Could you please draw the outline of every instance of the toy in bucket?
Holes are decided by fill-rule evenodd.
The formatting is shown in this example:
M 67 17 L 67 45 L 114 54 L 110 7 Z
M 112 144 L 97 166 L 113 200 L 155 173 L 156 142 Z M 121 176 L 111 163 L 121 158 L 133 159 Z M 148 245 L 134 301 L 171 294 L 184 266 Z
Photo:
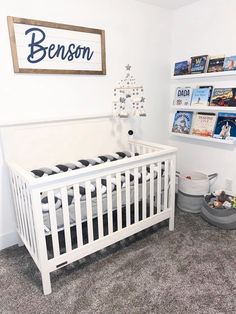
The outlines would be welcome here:
M 209 194 L 204 197 L 203 204 L 201 210 L 201 217 L 208 222 L 213 225 L 225 229 L 236 229 L 236 197 L 226 194 L 223 190 L 219 190 L 214 193 Z
M 210 190 L 211 185 L 211 181 L 219 175 L 216 173 L 209 175 L 204 174 L 200 172 L 190 172 L 183 173 L 185 172 L 177 172 L 176 175 L 178 178 L 178 188 L 177 207 L 182 210 L 193 213 L 200 213 L 201 211 L 202 204 L 204 197 Z

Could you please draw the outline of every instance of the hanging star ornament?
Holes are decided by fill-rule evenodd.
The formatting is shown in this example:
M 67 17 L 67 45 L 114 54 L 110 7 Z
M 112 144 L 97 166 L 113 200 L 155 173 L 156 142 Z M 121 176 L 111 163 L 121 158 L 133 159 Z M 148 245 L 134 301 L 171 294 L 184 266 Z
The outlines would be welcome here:
M 130 71 L 131 70 L 131 66 L 129 64 L 125 67 L 127 71 Z

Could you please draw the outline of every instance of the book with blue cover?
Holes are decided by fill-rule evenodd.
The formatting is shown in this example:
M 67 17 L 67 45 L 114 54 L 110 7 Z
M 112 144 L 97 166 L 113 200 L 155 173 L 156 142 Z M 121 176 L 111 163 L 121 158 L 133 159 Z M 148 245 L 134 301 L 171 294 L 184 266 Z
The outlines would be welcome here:
M 192 122 L 193 116 L 193 112 L 185 111 L 177 111 L 175 114 L 174 120 L 173 123 L 172 132 L 185 134 L 189 134 L 191 129 Z
M 191 74 L 197 74 L 206 72 L 206 70 L 208 66 L 208 55 L 203 55 L 199 56 L 191 57 Z
M 214 133 L 214 138 L 230 140 L 236 140 L 236 113 L 221 113 L 221 111 L 218 115 L 218 116 Z
M 189 62 L 187 61 L 183 61 L 175 63 L 174 74 L 174 76 L 183 75 L 189 74 Z
M 202 85 L 198 87 L 201 88 L 209 88 L 209 94 L 208 101 L 208 105 L 210 105 L 212 95 L 213 91 L 213 86 L 211 85 Z
M 236 70 L 236 56 L 229 56 L 231 57 L 226 57 L 224 61 L 223 70 L 226 71 L 232 71 Z
M 210 86 L 205 88 L 195 88 L 193 91 L 192 100 L 191 105 L 194 106 L 208 106 L 209 102 L 209 97 L 211 90 Z

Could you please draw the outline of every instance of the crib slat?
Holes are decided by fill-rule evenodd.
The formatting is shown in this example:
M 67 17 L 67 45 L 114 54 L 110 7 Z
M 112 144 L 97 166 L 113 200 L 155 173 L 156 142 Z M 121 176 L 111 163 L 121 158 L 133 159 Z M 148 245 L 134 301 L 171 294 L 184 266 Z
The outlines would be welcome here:
M 16 177 L 16 195 L 17 195 L 16 197 L 18 205 L 18 211 L 20 220 L 20 224 L 21 234 L 25 239 L 25 234 L 24 219 L 23 215 L 21 199 L 21 195 L 19 187 L 19 177 Z
M 28 206 L 26 192 L 26 184 L 22 181 L 21 180 L 22 193 L 23 203 L 25 219 L 25 222 L 27 234 L 27 238 L 30 249 L 32 248 L 32 239 L 30 230 L 29 215 L 28 210 Z
M 143 153 L 143 146 L 141 144 L 139 147 L 140 154 L 142 155 Z
M 101 183 L 101 179 L 99 178 L 97 179 L 96 180 L 97 198 L 97 209 L 98 221 L 98 225 L 99 239 L 103 237 L 104 233 L 103 226 L 103 211 L 102 196 Z
M 157 212 L 158 214 L 161 210 L 161 197 L 162 189 L 161 185 L 162 179 L 162 165 L 160 161 L 157 166 L 157 194 L 157 201 L 156 199 L 157 205 Z
M 108 224 L 108 234 L 112 233 L 113 231 L 112 213 L 112 190 L 111 181 L 111 177 L 109 174 L 107 177 L 106 175 L 107 189 L 107 204 Z
M 153 216 L 154 212 L 154 166 L 152 163 L 150 166 L 150 216 Z
M 35 246 L 33 238 L 33 222 L 31 221 L 30 210 L 31 212 L 30 204 L 27 193 L 27 189 L 28 189 L 26 184 L 24 184 L 23 190 L 24 194 L 25 204 L 25 209 L 27 220 L 28 231 L 29 235 L 29 239 L 30 249 L 32 250 L 31 253 L 35 254 Z
M 20 210 L 22 221 L 23 231 L 23 235 L 26 241 L 28 242 L 27 228 L 25 214 L 24 210 L 25 211 L 23 199 L 22 186 L 22 182 L 19 177 L 18 180 L 17 184 L 18 188 L 18 194 L 19 198 Z
M 31 199 L 30 197 L 29 190 L 27 187 L 26 192 L 27 202 L 29 210 L 29 218 L 31 230 L 31 232 L 33 243 L 34 251 L 36 256 L 38 257 L 38 252 L 36 243 L 35 226 L 33 218 L 32 207 Z
M 48 195 L 49 213 L 51 229 L 51 233 L 53 246 L 53 251 L 54 257 L 58 257 L 60 254 L 58 236 L 57 222 L 56 215 L 56 210 L 55 205 L 54 192 L 49 190 Z
M 116 182 L 117 198 L 117 216 L 118 226 L 118 230 L 122 229 L 122 208 L 121 191 L 121 175 L 122 174 L 118 173 L 116 175 Z
M 130 172 L 128 169 L 125 173 L 125 191 L 126 207 L 126 226 L 127 228 L 130 224 Z
M 73 186 L 74 194 L 75 212 L 76 231 L 77 241 L 77 247 L 82 246 L 83 244 L 82 224 L 81 217 L 81 211 L 80 194 L 79 186 L 80 185 L 76 184 Z
M 86 193 L 86 202 L 87 214 L 87 218 L 88 236 L 88 241 L 90 244 L 93 240 L 94 241 L 93 229 L 93 225 L 92 208 L 91 190 L 91 183 L 90 181 L 86 181 L 85 185 Z
M 168 186 L 169 170 L 169 161 L 167 161 L 169 160 L 165 161 L 165 169 L 164 184 L 164 210 L 166 210 L 168 205 Z
M 146 178 L 146 166 L 142 166 L 142 217 L 144 220 L 147 216 L 147 208 L 146 201 L 147 203 L 147 198 L 146 194 L 147 196 L 146 189 L 147 191 Z
M 173 156 L 170 162 L 170 179 L 169 198 L 169 205 L 168 205 L 171 210 L 171 216 L 169 222 L 169 229 L 170 231 L 174 230 L 175 211 L 175 188 L 176 168 L 176 158 L 177 157 Z
M 17 196 L 17 186 L 15 174 L 12 173 L 12 179 L 13 193 L 15 208 L 17 222 L 17 226 L 20 233 L 22 234 L 22 226 L 20 213 L 19 204 L 19 200 Z
M 67 189 L 68 188 L 65 187 L 61 188 L 62 204 L 63 213 L 64 227 L 65 242 L 66 248 L 66 252 L 70 252 L 72 249 L 71 241 L 70 224 L 69 214 L 68 201 Z
M 130 144 L 130 149 L 133 154 L 135 154 L 135 144 L 133 143 Z
M 135 223 L 138 222 L 139 218 L 139 206 L 138 189 L 139 188 L 138 181 L 138 168 L 135 168 L 134 171 L 134 207 Z

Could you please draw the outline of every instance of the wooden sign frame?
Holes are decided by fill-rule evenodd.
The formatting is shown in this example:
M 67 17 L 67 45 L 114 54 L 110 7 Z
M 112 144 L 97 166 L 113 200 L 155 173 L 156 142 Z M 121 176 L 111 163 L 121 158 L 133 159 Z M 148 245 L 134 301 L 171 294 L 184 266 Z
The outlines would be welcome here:
M 58 74 L 83 74 L 106 75 L 105 32 L 104 30 L 50 22 L 7 16 L 11 48 L 14 71 L 16 73 L 35 73 Z M 62 38 L 62 43 L 52 43 L 47 48 L 40 44 L 46 36 L 46 31 L 50 34 L 49 38 L 53 38 L 52 33 L 56 32 L 57 36 L 55 38 L 58 40 L 59 29 L 63 35 Z M 38 52 L 37 49 L 44 55 L 44 60 L 38 60 L 33 59 Z M 24 25 L 26 26 L 18 26 L 24 29 L 28 26 L 31 27 L 24 32 L 15 31 L 18 24 Z M 32 41 L 27 46 L 25 43 L 26 39 L 25 38 L 31 31 Z M 44 34 L 44 37 L 32 44 L 38 34 L 36 32 Z M 69 45 L 62 45 L 64 41 L 73 40 Z M 65 31 L 68 31 L 68 38 L 65 38 Z M 34 63 L 39 63 L 42 61 L 42 66 L 37 64 Z M 82 42 L 85 42 L 84 46 L 80 46 Z M 82 38 L 81 42 L 77 39 L 80 37 Z M 87 43 L 93 47 L 86 46 Z M 70 68 L 75 65 L 75 69 Z M 85 37 L 87 33 L 88 39 Z M 49 65 L 45 67 L 45 63 Z M 22 40 L 25 42 L 22 44 Z M 62 53 L 62 48 L 64 49 Z M 27 50 L 28 58 L 26 52 Z

